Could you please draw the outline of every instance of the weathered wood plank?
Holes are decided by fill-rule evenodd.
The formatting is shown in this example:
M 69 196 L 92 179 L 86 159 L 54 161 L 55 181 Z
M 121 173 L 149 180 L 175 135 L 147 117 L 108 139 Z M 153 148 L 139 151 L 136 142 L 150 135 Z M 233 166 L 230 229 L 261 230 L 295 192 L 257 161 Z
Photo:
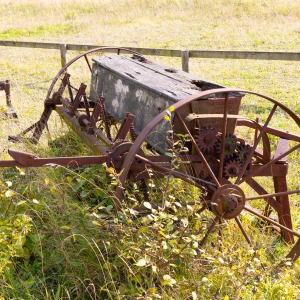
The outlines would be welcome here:
M 181 50 L 161 49 L 142 48 L 121 46 L 124 48 L 129 49 L 144 55 L 157 56 L 182 57 L 181 56 Z M 68 43 L 67 48 L 68 50 L 79 51 L 85 51 L 94 49 L 102 46 L 90 45 L 69 44 Z M 108 53 L 114 53 L 117 51 L 113 50 L 107 50 Z
M 0 46 L 13 47 L 18 47 L 33 48 L 52 49 L 59 49 L 61 48 L 61 44 L 59 43 L 54 43 L 38 42 L 34 42 L 16 41 L 12 41 L 0 40 Z
M 220 51 L 200 50 L 190 50 L 189 53 L 191 58 L 211 58 L 234 59 L 245 59 L 268 60 L 275 60 L 300 61 L 300 52 L 275 52 L 253 51 Z
M 189 50 L 189 57 L 194 58 L 210 58 L 233 59 L 246 59 L 269 60 L 287 60 L 300 61 L 300 52 L 290 52 L 258 51 L 232 51 L 214 50 L 216 51 L 208 50 Z M 46 49 L 61 49 L 62 44 L 58 43 L 38 42 L 15 41 L 5 40 L 0 40 L 0 46 L 15 47 L 41 48 Z M 162 56 L 178 57 L 182 57 L 182 52 L 185 51 L 170 49 L 156 49 L 148 48 L 128 47 L 124 47 L 138 52 L 145 55 Z M 66 50 L 83 51 L 90 50 L 101 46 L 98 45 L 88 45 L 70 44 L 66 44 Z M 112 50 L 107 52 L 113 52 Z
M 266 60 L 298 61 L 300 61 L 300 52 L 277 52 L 255 51 L 226 51 L 218 50 L 214 51 L 208 50 L 185 50 L 185 51 L 170 49 L 154 49 L 148 48 L 126 47 L 122 47 L 138 52 L 144 55 L 155 56 L 181 57 L 182 63 L 182 70 L 188 72 L 189 72 L 189 58 L 209 58 L 232 59 L 243 59 Z M 44 49 L 56 49 L 60 50 L 61 56 L 61 65 L 64 66 L 67 62 L 67 50 L 80 51 L 86 51 L 101 47 L 97 45 L 63 44 L 58 43 L 36 42 L 16 41 L 0 40 L 0 46 L 13 47 L 39 48 Z M 114 50 L 107 50 L 106 53 L 112 53 L 117 52 Z
M 60 49 L 61 57 L 61 66 L 64 67 L 67 62 L 67 48 L 66 44 L 62 44 Z
M 182 66 L 182 70 L 186 72 L 189 72 L 189 51 L 181 51 Z

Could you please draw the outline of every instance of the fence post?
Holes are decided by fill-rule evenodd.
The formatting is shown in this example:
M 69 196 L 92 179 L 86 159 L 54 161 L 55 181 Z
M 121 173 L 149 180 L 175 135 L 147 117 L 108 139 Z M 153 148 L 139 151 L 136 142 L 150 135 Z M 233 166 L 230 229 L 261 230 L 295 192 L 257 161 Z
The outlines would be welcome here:
M 65 44 L 61 44 L 60 50 L 61 58 L 61 66 L 64 67 L 67 62 L 67 45 Z
M 182 66 L 182 70 L 186 72 L 189 72 L 189 51 L 181 51 Z

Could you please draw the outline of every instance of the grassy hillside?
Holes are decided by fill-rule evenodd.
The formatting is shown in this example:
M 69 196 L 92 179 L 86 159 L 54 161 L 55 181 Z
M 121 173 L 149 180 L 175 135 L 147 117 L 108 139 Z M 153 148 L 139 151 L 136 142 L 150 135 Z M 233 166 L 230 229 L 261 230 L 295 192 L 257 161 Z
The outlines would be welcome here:
M 299 21 L 300 9 L 297 1 L 260 1 L 255 3 L 251 0 L 239 1 L 240 0 L 198 1 L 181 0 L 169 1 L 165 0 L 157 1 L 134 1 L 120 0 L 117 5 L 108 0 L 100 1 L 40 1 L 26 1 L 20 0 L 15 4 L 11 1 L 4 1 L 3 9 L 5 15 L 0 26 L 0 38 L 35 39 L 51 41 L 78 42 L 84 43 L 112 45 L 119 44 L 131 46 L 140 45 L 147 47 L 155 47 L 217 49 L 257 49 L 286 50 L 297 51 L 299 42 Z
M 56 168 L 32 170 L 8 169 L 0 171 L 0 196 L 0 299 L 77 299 L 300 299 L 299 261 L 292 267 L 283 268 L 280 274 L 274 273 L 274 265 L 279 262 L 288 247 L 274 238 L 273 234 L 249 223 L 247 227 L 254 231 L 255 246 L 251 248 L 240 241 L 241 237 L 230 224 L 224 231 L 225 238 L 219 246 L 210 244 L 199 251 L 195 232 L 208 224 L 205 214 L 203 223 L 197 223 L 197 207 L 177 207 L 175 212 L 158 213 L 154 211 L 151 215 L 137 220 L 130 215 L 130 209 L 114 219 L 112 211 L 113 188 L 104 168 L 88 167 L 77 169 Z M 298 1 L 286 0 L 263 1 L 245 0 L 193 0 L 143 0 L 97 1 L 3 0 L 0 24 L 0 39 L 143 47 L 182 49 L 299 51 L 300 37 L 300 6 Z M 11 147 L 35 153 L 40 156 L 91 154 L 73 133 L 55 116 L 50 121 L 50 134 L 45 134 L 39 145 L 23 144 L 11 145 L 7 140 L 7 135 L 17 133 L 37 120 L 42 111 L 47 89 L 60 67 L 58 50 L 50 50 L 0 47 L 0 80 L 10 79 L 12 84 L 12 100 L 19 116 L 19 120 L 1 120 L 0 138 L 3 150 L 0 157 L 7 159 L 6 148 Z M 228 86 L 257 91 L 274 97 L 299 114 L 299 62 L 205 59 L 191 59 L 191 74 Z M 184 188 L 173 181 L 167 196 L 169 200 L 178 195 L 186 196 Z M 180 69 L 181 61 L 176 58 L 152 57 L 158 61 Z M 291 182 L 297 186 L 298 151 L 292 159 L 293 175 Z M 299 225 L 298 197 L 292 197 L 295 228 Z M 55 141 L 55 146 L 49 147 L 48 140 Z M 69 59 L 78 53 L 68 52 Z M 186 216 L 196 217 L 191 222 Z M 281 129 L 286 130 L 284 122 Z M 136 198 L 134 193 L 128 197 Z

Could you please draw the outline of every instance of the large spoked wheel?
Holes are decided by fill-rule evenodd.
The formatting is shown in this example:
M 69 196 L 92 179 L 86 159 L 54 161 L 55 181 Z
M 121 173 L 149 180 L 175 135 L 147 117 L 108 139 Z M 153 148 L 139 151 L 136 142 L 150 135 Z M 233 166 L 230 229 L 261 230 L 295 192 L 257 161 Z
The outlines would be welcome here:
M 68 80 L 69 88 L 73 89 L 72 94 L 73 95 L 69 94 L 69 97 L 72 98 L 77 90 L 78 90 L 79 84 L 84 83 L 90 82 L 91 77 L 92 73 L 92 59 L 102 53 L 130 54 L 134 54 L 139 55 L 138 53 L 129 49 L 117 47 L 98 47 L 85 52 L 77 56 L 71 60 L 63 67 L 59 71 L 53 80 L 47 92 L 45 101 L 48 101 L 53 93 L 59 91 L 59 86 L 65 77 L 66 73 L 70 74 L 70 78 L 64 80 Z M 74 84 L 71 83 L 74 81 Z
M 122 201 L 126 180 L 134 175 L 133 171 L 138 162 L 143 162 L 144 172 L 149 182 L 148 193 L 151 199 L 153 181 L 157 178 L 166 182 L 164 190 L 168 195 L 170 181 L 181 179 L 174 197 L 168 197 L 169 201 L 200 205 L 197 216 L 204 217 L 206 224 L 202 229 L 199 245 L 203 247 L 210 241 L 220 239 L 221 231 L 228 225 L 241 244 L 243 243 L 255 246 L 265 235 L 272 245 L 276 243 L 287 244 L 285 257 L 293 262 L 300 256 L 300 234 L 297 230 L 299 223 L 296 212 L 300 193 L 297 177 L 299 176 L 298 164 L 300 143 L 299 127 L 300 119 L 297 115 L 282 104 L 269 97 L 257 93 L 235 89 L 218 89 L 200 92 L 176 103 L 166 111 L 161 113 L 147 125 L 130 148 L 125 158 L 119 180 L 120 185 L 117 189 L 116 196 L 119 206 Z M 145 142 L 158 152 L 142 156 L 139 151 L 144 148 Z M 163 209 L 163 205 L 158 203 L 159 208 Z M 257 239 L 257 231 L 261 235 Z

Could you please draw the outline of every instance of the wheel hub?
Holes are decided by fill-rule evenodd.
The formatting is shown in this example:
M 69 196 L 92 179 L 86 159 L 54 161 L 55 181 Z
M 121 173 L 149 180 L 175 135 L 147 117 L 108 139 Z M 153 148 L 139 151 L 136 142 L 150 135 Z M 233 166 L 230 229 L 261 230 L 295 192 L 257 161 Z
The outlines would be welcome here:
M 243 209 L 245 205 L 245 197 L 244 193 L 240 187 L 236 185 L 230 184 L 226 184 L 217 189 L 214 193 L 212 197 L 212 209 L 215 214 L 220 218 L 229 219 L 234 218 L 240 214 Z

